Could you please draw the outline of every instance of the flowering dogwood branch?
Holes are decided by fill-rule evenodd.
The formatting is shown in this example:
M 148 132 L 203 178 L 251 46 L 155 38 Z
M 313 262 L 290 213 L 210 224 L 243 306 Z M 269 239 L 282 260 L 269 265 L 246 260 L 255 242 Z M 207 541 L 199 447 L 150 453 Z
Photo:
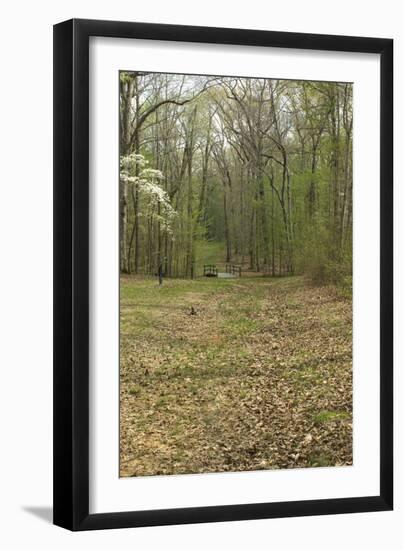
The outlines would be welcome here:
M 153 217 L 160 222 L 161 230 L 168 233 L 172 233 L 172 223 L 177 213 L 172 206 L 168 194 L 158 183 L 164 176 L 161 171 L 147 167 L 148 162 L 143 155 L 133 153 L 120 158 L 120 177 L 121 181 L 129 185 L 136 186 L 139 192 L 147 201 L 149 209 L 153 211 Z M 159 213 L 155 214 L 155 206 L 159 205 Z

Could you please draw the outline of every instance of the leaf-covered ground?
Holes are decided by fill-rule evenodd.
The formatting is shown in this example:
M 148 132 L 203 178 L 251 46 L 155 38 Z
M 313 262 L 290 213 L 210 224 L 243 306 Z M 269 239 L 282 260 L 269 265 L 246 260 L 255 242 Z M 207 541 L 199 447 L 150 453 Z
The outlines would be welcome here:
M 302 278 L 269 279 L 265 278 L 166 280 L 160 289 L 154 280 L 133 277 L 121 277 L 121 296 L 120 475 L 129 476 L 324 466 L 352 465 L 352 333 L 351 302 L 330 288 L 308 287 Z

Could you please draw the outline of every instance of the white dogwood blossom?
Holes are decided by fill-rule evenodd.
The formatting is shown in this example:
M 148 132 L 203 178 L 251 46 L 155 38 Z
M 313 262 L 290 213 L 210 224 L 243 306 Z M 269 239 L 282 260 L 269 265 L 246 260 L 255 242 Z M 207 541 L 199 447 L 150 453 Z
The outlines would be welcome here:
M 161 230 L 168 233 L 172 233 L 172 222 L 177 214 L 171 204 L 168 193 L 157 183 L 165 177 L 161 171 L 147 167 L 148 162 L 143 155 L 133 153 L 120 158 L 120 177 L 121 181 L 128 185 L 132 185 L 136 187 L 141 195 L 146 201 L 150 211 L 160 224 Z

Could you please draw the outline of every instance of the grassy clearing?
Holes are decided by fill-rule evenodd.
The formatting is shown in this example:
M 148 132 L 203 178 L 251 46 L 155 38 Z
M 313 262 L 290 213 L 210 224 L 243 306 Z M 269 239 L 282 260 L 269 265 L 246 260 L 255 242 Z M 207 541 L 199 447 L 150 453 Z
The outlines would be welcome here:
M 126 476 L 342 465 L 352 464 L 352 432 L 351 301 L 329 288 L 313 288 L 306 286 L 301 278 L 267 279 L 263 278 L 166 280 L 160 289 L 155 280 L 132 277 L 121 277 L 121 461 L 120 474 Z M 197 315 L 190 315 L 192 306 Z

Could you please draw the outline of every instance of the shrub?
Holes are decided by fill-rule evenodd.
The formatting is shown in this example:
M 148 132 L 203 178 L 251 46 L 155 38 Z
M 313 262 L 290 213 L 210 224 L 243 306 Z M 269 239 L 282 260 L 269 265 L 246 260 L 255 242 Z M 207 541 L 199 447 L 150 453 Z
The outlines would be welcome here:
M 321 223 L 317 223 L 304 237 L 300 249 L 302 252 L 299 261 L 299 268 L 301 272 L 305 274 L 313 285 L 333 284 L 341 288 L 346 293 L 351 295 L 352 277 L 352 265 L 351 242 L 346 243 L 343 250 L 340 246 L 334 239 L 329 231 Z

